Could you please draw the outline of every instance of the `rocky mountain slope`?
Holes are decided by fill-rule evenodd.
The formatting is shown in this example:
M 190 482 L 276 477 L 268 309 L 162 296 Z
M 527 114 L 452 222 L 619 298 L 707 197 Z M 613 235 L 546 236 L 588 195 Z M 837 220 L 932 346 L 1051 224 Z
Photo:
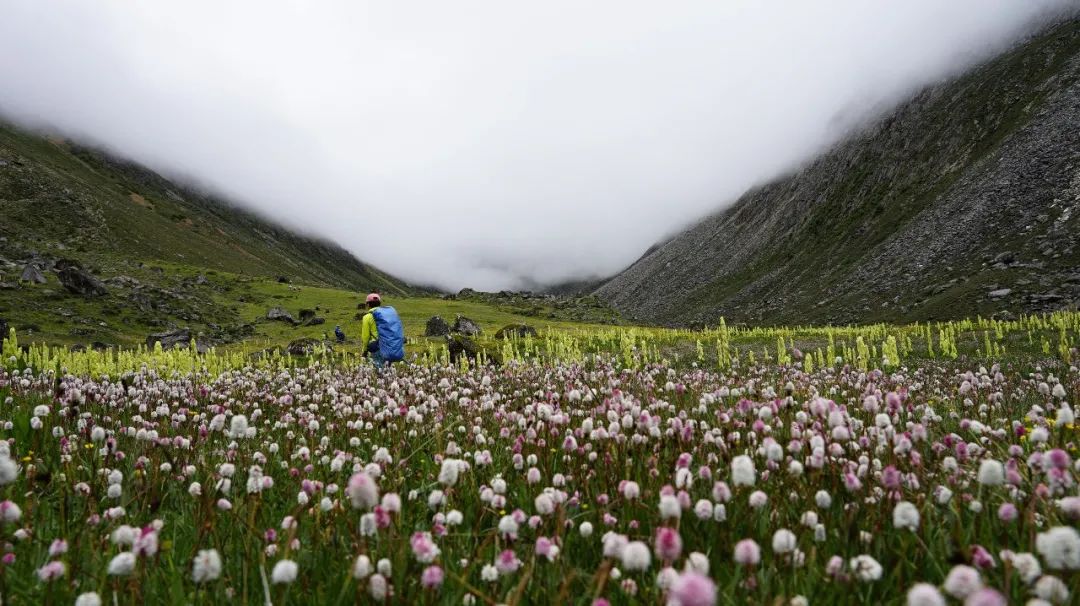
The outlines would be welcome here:
M 11 281 L 10 269 L 4 270 L 3 261 L 25 262 L 30 259 L 75 258 L 86 264 L 122 273 L 124 267 L 142 262 L 165 262 L 254 276 L 278 277 L 308 284 L 365 290 L 378 288 L 391 292 L 405 292 L 407 285 L 362 262 L 338 246 L 325 241 L 300 235 L 212 196 L 172 182 L 147 169 L 56 138 L 45 138 L 0 122 L 0 259 L 1 281 Z
M 144 168 L 62 140 L 43 137 L 0 123 L 0 330 L 8 324 L 30 340 L 44 339 L 59 344 L 103 346 L 140 343 L 150 334 L 172 331 L 211 343 L 228 343 L 258 334 L 253 322 L 282 295 L 265 285 L 272 284 L 289 293 L 305 288 L 330 287 L 355 293 L 377 289 L 392 296 L 421 292 L 362 262 L 335 244 L 298 234 L 206 194 L 174 183 Z
M 944 319 L 976 314 L 1017 314 L 1076 305 L 1080 298 L 1080 18 L 1058 24 L 961 77 L 924 90 L 892 114 L 863 130 L 796 172 L 747 193 L 733 205 L 662 244 L 595 292 L 631 318 L 676 324 L 715 323 L 722 315 L 730 321 L 776 323 L 898 321 Z

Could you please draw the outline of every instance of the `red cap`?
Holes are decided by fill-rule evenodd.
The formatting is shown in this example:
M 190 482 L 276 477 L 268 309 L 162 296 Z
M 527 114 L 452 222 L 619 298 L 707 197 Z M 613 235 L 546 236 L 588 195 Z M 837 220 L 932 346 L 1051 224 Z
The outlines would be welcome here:
M 367 303 L 377 302 L 381 302 L 381 296 L 377 293 L 371 293 L 367 295 L 366 300 Z

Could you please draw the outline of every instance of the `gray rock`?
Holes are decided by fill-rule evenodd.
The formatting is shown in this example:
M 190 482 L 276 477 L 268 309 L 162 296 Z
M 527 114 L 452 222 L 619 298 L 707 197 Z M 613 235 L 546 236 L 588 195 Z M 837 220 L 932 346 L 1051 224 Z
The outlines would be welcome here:
M 148 347 L 153 348 L 156 342 L 160 342 L 164 350 L 170 350 L 176 348 L 185 348 L 189 347 L 193 335 L 189 329 L 178 329 L 165 332 L 152 334 L 148 336 L 146 341 Z M 209 350 L 209 345 L 204 339 L 196 338 L 196 351 L 200 353 L 205 353 Z
M 534 337 L 538 336 L 537 329 L 527 324 L 519 323 L 505 326 L 495 333 L 496 339 L 509 339 L 530 337 Z
M 299 321 L 302 323 L 306 323 L 315 317 L 316 311 L 309 309 L 301 309 L 299 312 Z
M 102 282 L 88 272 L 77 265 L 65 264 L 58 272 L 59 279 L 64 288 L 70 292 L 86 297 L 101 296 L 108 294 L 108 290 Z M 56 267 L 61 267 L 59 262 Z
M 276 307 L 269 309 L 266 316 L 268 320 L 285 322 L 294 325 L 298 323 L 292 315 L 281 307 Z
M 475 336 L 482 333 L 481 327 L 474 321 L 459 314 L 456 318 L 454 323 L 451 328 L 451 332 L 469 336 Z
M 47 281 L 41 270 L 35 264 L 27 264 L 22 271 L 20 279 L 25 282 L 29 282 L 35 284 L 43 284 Z
M 991 298 L 1002 298 L 1007 296 L 1012 293 L 1012 289 L 1008 288 L 1000 288 L 989 292 L 988 295 Z
M 439 316 L 433 316 L 426 322 L 425 337 L 439 337 L 449 335 L 451 331 L 450 325 L 443 319 Z
M 301 338 L 290 342 L 285 351 L 293 356 L 311 355 L 321 343 L 318 339 L 312 338 Z M 331 350 L 333 349 L 327 343 L 326 347 Z

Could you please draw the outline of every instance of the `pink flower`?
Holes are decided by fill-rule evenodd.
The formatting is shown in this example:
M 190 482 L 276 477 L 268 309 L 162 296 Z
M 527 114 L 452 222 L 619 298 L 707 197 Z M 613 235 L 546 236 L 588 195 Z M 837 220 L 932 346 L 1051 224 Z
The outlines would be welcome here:
M 516 556 L 513 550 L 505 550 L 496 557 L 495 566 L 499 573 L 505 575 L 515 572 L 520 567 L 521 562 Z
M 696 572 L 691 571 L 681 574 L 671 588 L 669 595 L 669 606 L 713 606 L 716 602 L 716 587 L 714 582 L 709 578 Z
M 430 533 L 422 532 L 415 532 L 410 539 L 410 545 L 415 558 L 422 563 L 432 563 L 441 551 L 433 541 Z
M 426 588 L 438 588 L 442 585 L 444 578 L 444 573 L 442 568 L 437 565 L 433 565 L 428 567 L 422 572 L 421 581 L 422 586 Z
M 1001 505 L 998 510 L 998 519 L 1004 522 L 1010 522 L 1015 520 L 1018 516 L 1018 510 L 1014 504 L 1007 502 Z
M 979 545 L 974 545 L 972 552 L 972 562 L 976 567 L 981 569 L 994 568 L 996 564 L 992 556 L 986 549 Z
M 760 563 L 760 547 L 753 539 L 745 539 L 738 542 L 734 548 L 734 559 L 738 564 L 752 566 Z
M 657 530 L 654 545 L 654 551 L 659 559 L 664 561 L 671 562 L 675 560 L 680 556 L 683 544 L 681 537 L 678 531 L 672 528 L 666 527 L 662 527 Z
M 51 561 L 37 570 L 37 575 L 42 582 L 50 582 L 64 576 L 66 572 L 66 567 L 64 563 L 60 561 Z
M 969 595 L 964 602 L 964 606 L 1007 606 L 1008 602 L 1003 595 L 994 589 L 986 588 L 977 591 Z

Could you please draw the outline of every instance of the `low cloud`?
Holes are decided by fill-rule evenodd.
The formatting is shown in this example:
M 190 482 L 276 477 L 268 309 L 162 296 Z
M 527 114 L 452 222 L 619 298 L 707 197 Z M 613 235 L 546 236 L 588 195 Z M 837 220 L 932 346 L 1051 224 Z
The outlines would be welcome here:
M 448 2 L 260 1 L 158 3 L 10 0 L 0 15 L 0 113 L 25 125 L 51 128 L 141 162 L 164 173 L 192 178 L 282 223 L 337 241 L 359 257 L 408 280 L 450 288 L 497 289 L 616 273 L 659 239 L 732 202 L 741 192 L 805 161 L 869 116 L 893 106 L 919 88 L 964 69 L 1013 43 L 1047 17 L 1071 6 L 1070 0 L 753 1 L 742 0 L 663 3 L 631 1 L 516 3 L 481 1 Z

